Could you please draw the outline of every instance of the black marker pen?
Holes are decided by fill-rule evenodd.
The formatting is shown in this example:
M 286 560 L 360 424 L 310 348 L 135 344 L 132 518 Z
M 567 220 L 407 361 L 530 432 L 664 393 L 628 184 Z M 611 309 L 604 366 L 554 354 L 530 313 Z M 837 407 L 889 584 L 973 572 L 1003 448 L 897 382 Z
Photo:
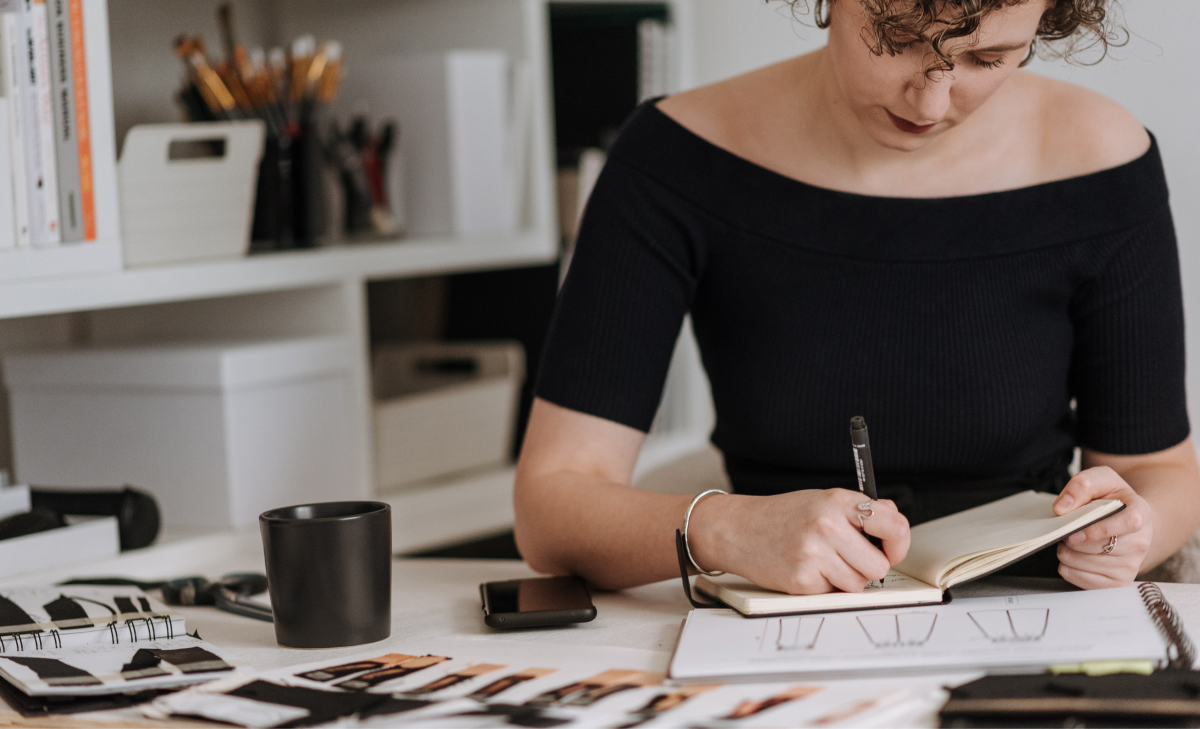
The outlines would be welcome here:
M 861 416 L 856 416 L 851 419 L 850 429 L 852 441 L 852 449 L 854 457 L 859 490 L 872 501 L 878 500 L 866 422 Z M 870 543 L 876 547 L 882 549 L 882 541 L 877 537 L 866 535 L 864 530 L 864 534 Z
M 867 428 L 864 419 L 860 416 L 856 416 L 851 419 L 850 428 L 854 458 L 859 489 L 873 501 L 878 499 L 875 481 Z

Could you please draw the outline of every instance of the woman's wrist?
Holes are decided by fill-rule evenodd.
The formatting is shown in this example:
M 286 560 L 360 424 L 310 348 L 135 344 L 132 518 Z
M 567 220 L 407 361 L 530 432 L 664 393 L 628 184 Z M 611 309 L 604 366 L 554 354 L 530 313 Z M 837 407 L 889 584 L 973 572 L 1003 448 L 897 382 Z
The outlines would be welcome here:
M 701 499 L 693 505 L 688 527 L 687 541 L 694 564 L 708 572 L 719 572 L 726 571 L 726 557 L 724 547 L 727 542 L 722 528 L 728 523 L 727 510 L 739 498 L 712 494 Z

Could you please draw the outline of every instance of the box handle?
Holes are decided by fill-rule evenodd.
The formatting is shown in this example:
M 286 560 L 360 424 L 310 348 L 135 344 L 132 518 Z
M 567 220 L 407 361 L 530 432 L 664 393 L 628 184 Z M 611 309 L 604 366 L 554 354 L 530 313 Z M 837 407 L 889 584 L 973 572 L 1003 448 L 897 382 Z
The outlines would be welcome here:
M 167 153 L 167 163 L 183 162 L 200 159 L 222 159 L 226 157 L 228 144 L 224 136 L 204 139 L 174 139 L 169 142 Z
M 475 357 L 469 357 L 443 356 L 439 357 L 427 357 L 416 359 L 416 371 L 423 374 L 454 375 L 476 375 L 479 370 L 479 362 Z
M 264 126 L 260 120 L 244 120 L 233 122 L 204 122 L 200 123 L 136 125 L 127 133 L 119 164 L 122 176 L 132 173 L 139 181 L 145 179 L 147 173 L 153 175 L 169 168 L 183 172 L 187 164 L 221 166 L 229 164 L 239 164 L 242 159 L 253 158 L 256 164 L 262 153 Z

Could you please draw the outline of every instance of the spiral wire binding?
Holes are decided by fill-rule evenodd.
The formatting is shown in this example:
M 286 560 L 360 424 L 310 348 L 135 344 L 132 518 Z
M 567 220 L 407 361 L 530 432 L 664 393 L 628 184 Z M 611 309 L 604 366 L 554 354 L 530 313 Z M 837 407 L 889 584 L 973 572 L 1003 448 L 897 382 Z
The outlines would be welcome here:
M 1157 584 L 1150 582 L 1139 584 L 1137 589 L 1151 617 L 1168 642 L 1167 651 L 1168 667 L 1190 670 L 1196 661 L 1196 649 L 1184 629 L 1180 620 L 1170 604 L 1165 598 Z

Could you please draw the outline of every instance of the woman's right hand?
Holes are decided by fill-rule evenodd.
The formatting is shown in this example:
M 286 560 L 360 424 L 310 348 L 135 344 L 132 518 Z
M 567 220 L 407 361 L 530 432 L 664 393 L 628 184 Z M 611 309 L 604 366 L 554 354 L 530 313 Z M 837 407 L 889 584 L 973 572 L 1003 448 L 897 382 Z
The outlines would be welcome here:
M 903 559 L 909 548 L 910 532 L 908 522 L 889 499 L 872 502 L 873 515 L 864 520 L 866 533 L 882 539 L 882 551 L 871 544 L 860 529 L 857 505 L 867 500 L 861 492 L 837 488 L 821 490 L 805 490 L 773 496 L 716 495 L 703 498 L 695 507 L 690 521 L 688 540 L 695 562 L 708 571 L 725 571 L 742 576 L 760 586 L 793 594 L 814 594 L 836 591 L 861 592 L 869 581 L 883 579 L 890 567 Z

